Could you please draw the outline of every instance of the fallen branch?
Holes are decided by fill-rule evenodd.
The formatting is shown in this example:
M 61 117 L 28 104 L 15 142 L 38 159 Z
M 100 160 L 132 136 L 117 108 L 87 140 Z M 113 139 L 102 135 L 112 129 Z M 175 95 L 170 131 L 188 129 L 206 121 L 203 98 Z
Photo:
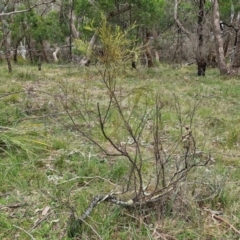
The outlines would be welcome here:
M 189 66 L 196 63 L 198 61 L 196 60 L 193 61 L 185 64 L 187 66 Z
M 109 202 L 125 207 L 129 207 L 133 206 L 133 201 L 131 201 L 125 202 L 116 198 L 111 195 L 113 194 L 108 194 L 110 195 L 101 195 L 95 196 L 86 210 L 78 220 L 79 222 L 80 223 L 90 215 L 92 211 L 99 203 L 104 202 L 104 201 Z
M 212 215 L 212 219 L 215 219 L 220 221 L 228 225 L 230 228 L 231 229 L 236 233 L 239 235 L 240 235 L 240 231 L 233 226 L 233 225 L 223 218 L 218 215 L 222 215 L 223 213 L 219 211 L 215 211 L 210 209 L 204 208 L 204 210 L 211 213 Z
M 116 198 L 111 195 L 113 194 L 110 194 L 106 195 L 101 195 L 95 196 L 81 217 L 76 219 L 74 215 L 74 211 L 71 215 L 69 220 L 68 233 L 68 237 L 74 237 L 78 234 L 80 227 L 82 223 L 85 223 L 85 219 L 89 216 L 95 207 L 100 203 L 105 201 L 107 202 L 111 202 L 124 207 L 133 207 L 133 201 L 131 200 L 127 202 L 125 202 Z
M 99 237 L 99 239 L 103 240 L 103 239 L 93 227 L 85 221 L 83 220 L 82 220 L 86 225 L 90 227 L 95 234 Z
M 236 233 L 239 235 L 240 235 L 240 231 L 238 230 L 231 224 L 226 220 L 219 216 L 215 214 L 213 214 L 212 217 L 218 220 L 223 222 L 229 226 L 230 228 L 231 229 Z
M 70 237 L 74 237 L 79 232 L 79 228 L 83 222 L 84 223 L 85 223 L 85 219 L 89 216 L 95 207 L 102 202 L 109 202 L 120 206 L 126 208 L 134 209 L 138 208 L 141 209 L 149 204 L 154 203 L 162 199 L 162 197 L 174 189 L 173 188 L 165 189 L 163 193 L 156 195 L 153 194 L 152 196 L 146 196 L 142 198 L 142 201 L 134 201 L 134 198 L 127 201 L 124 201 L 113 196 L 115 195 L 119 195 L 115 193 L 111 193 L 106 195 L 98 195 L 94 197 L 89 205 L 83 214 L 79 218 L 75 218 L 74 213 L 74 211 L 71 215 L 69 221 L 68 232 L 68 236 Z

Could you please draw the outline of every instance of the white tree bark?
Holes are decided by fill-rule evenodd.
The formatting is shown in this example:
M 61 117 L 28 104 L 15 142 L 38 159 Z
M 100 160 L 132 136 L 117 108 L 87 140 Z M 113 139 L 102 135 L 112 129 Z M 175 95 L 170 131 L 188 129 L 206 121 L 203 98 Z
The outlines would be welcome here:
M 19 52 L 21 56 L 25 61 L 26 59 L 26 53 L 27 53 L 25 45 L 24 46 L 21 40 L 20 45 L 20 47 Z
M 159 52 L 155 43 L 154 49 L 154 53 L 156 62 L 159 62 L 160 60 Z M 158 33 L 157 33 L 156 29 L 153 29 L 153 40 L 157 42 L 158 37 Z
M 178 11 L 178 0 L 175 0 L 174 11 L 174 18 L 177 24 L 182 31 L 182 32 L 186 34 L 189 39 L 192 39 L 192 34 L 184 28 L 184 27 L 178 18 L 177 9 Z
M 58 58 L 57 55 L 60 49 L 59 47 L 56 47 L 55 51 L 53 52 L 53 56 L 54 62 L 58 62 Z
M 91 56 L 93 49 L 95 43 L 97 39 L 97 32 L 95 32 L 90 41 L 88 46 L 87 51 L 86 57 L 85 57 L 81 60 L 80 65 L 83 66 L 87 65 L 90 61 Z
M 219 9 L 219 4 L 218 0 L 214 0 L 213 7 L 213 28 L 215 40 L 216 55 L 219 69 L 221 75 L 228 74 L 229 72 L 229 70 L 225 61 L 223 44 L 223 40 L 221 34 L 220 24 Z

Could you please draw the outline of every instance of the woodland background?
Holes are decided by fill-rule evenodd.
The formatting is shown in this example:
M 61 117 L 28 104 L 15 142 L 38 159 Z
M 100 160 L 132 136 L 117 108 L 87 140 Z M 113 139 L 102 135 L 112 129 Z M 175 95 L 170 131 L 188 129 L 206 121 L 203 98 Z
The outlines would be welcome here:
M 236 0 L 171 0 L 71 0 L 67 1 L 49 0 L 1 0 L 0 5 L 0 207 L 0 239 L 7 239 L 164 239 L 230 239 L 239 239 L 240 231 L 239 195 L 240 189 L 239 175 L 240 113 L 239 103 L 240 89 L 239 75 L 240 59 L 240 3 Z
M 89 0 L 53 1 L 5 1 L 0 4 L 1 30 L 0 42 L 1 52 L 1 59 L 6 59 L 11 70 L 10 57 L 16 62 L 27 59 L 31 64 L 40 61 L 47 62 L 64 62 L 73 61 L 84 65 L 88 63 L 86 59 L 86 45 L 88 45 L 88 54 L 98 55 L 103 53 L 102 45 L 97 38 L 97 29 L 104 15 L 108 23 L 119 27 L 124 31 L 134 24 L 137 26 L 128 35 L 134 40 L 132 44 L 146 49 L 140 56 L 133 56 L 133 60 L 150 67 L 160 62 L 167 62 L 173 64 L 191 63 L 195 60 L 199 61 L 203 59 L 211 66 L 216 66 L 216 59 L 219 64 L 221 73 L 226 74 L 227 72 L 224 62 L 234 61 L 231 66 L 239 68 L 238 51 L 239 6 L 239 0 L 219 1 L 194 0 L 184 1 L 175 0 L 170 1 L 158 0 L 153 1 L 143 0 L 122 1 L 118 0 L 100 1 Z

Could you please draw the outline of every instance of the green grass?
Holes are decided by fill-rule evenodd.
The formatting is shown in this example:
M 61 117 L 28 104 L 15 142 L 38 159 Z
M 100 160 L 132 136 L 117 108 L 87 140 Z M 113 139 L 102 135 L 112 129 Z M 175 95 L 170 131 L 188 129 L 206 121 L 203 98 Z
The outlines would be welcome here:
M 8 74 L 6 65 L 0 65 L 1 84 L 0 93 L 0 239 L 69 239 L 66 234 L 69 217 L 73 208 L 78 217 L 82 214 L 94 196 L 111 192 L 119 192 L 128 181 L 129 165 L 126 159 L 107 157 L 95 146 L 89 143 L 75 128 L 86 130 L 109 151 L 115 150 L 107 144 L 98 127 L 97 104 L 99 102 L 103 115 L 107 105 L 107 94 L 99 75 L 99 70 L 92 66 L 88 68 L 62 67 L 55 65 L 45 65 L 40 73 L 35 66 L 17 65 L 13 66 L 13 74 Z M 180 197 L 172 203 L 173 210 L 168 212 L 165 217 L 157 218 L 152 212 L 144 221 L 140 215 L 109 203 L 102 203 L 97 206 L 79 231 L 80 239 L 156 239 L 161 236 L 167 239 L 171 236 L 175 239 L 237 239 L 237 234 L 224 223 L 213 220 L 205 208 L 223 212 L 223 218 L 240 230 L 239 196 L 240 153 L 239 149 L 240 139 L 240 83 L 238 77 L 229 78 L 221 77 L 217 69 L 208 69 L 205 77 L 198 77 L 194 66 L 175 69 L 170 66 L 161 64 L 153 69 L 140 69 L 136 72 L 128 71 L 125 77 L 119 76 L 120 86 L 118 92 L 122 99 L 123 112 L 135 129 L 146 107 L 153 107 L 155 103 L 155 94 L 159 95 L 163 106 L 161 131 L 167 151 L 171 151 L 172 145 L 180 136 L 179 116 L 176 112 L 176 104 L 179 103 L 182 123 L 187 126 L 192 122 L 189 116 L 193 108 L 197 104 L 196 112 L 193 119 L 192 126 L 196 139 L 198 149 L 206 153 L 211 152 L 212 159 L 208 167 L 194 170 L 181 188 Z M 107 133 L 120 144 L 128 139 L 119 117 L 119 113 L 111 109 L 111 122 L 107 126 Z M 76 124 L 75 126 L 63 111 L 61 104 L 63 93 L 67 88 L 69 92 L 68 106 Z M 152 121 L 148 121 L 147 130 L 142 137 L 146 144 L 150 144 Z M 149 161 L 143 165 L 144 174 L 154 174 Z M 146 147 L 144 151 L 144 157 L 148 158 L 152 150 Z M 50 206 L 49 212 L 42 216 L 43 208 Z M 34 90 L 32 95 L 28 91 L 31 86 Z M 81 113 L 86 115 L 85 122 L 81 117 Z M 144 179 L 147 183 L 150 179 Z

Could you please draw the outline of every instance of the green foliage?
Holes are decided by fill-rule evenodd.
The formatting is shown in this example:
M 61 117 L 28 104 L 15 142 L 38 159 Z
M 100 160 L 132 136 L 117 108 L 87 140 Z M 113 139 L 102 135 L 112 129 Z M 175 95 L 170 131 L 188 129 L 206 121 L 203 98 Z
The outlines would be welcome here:
M 84 16 L 84 21 L 93 20 L 91 19 L 96 19 L 96 20 L 101 16 L 101 12 L 105 11 L 103 10 L 105 9 L 106 11 L 106 6 L 110 7 L 107 9 L 114 6 L 113 3 L 109 4 L 111 2 L 109 1 L 99 1 L 95 2 L 96 6 L 96 7 L 87 0 L 75 0 L 74 3 L 74 9 L 76 10 L 76 14 L 81 15 L 79 16 Z
M 122 63 L 127 63 L 131 60 L 132 56 L 131 54 L 134 54 L 134 51 L 130 49 L 131 45 L 131 41 L 127 38 L 129 31 L 131 31 L 134 26 L 129 29 L 128 30 L 123 32 L 120 28 L 119 26 L 112 26 L 108 24 L 106 19 L 104 18 L 103 17 L 102 23 L 98 31 L 99 38 L 101 42 L 104 54 L 102 55 L 104 56 L 99 57 L 99 60 L 107 66 L 109 66 L 112 64 L 121 66 L 124 64 Z
M 194 9 L 192 8 L 194 7 L 190 2 L 185 2 L 181 3 L 181 10 L 185 12 L 188 12 Z
M 58 22 L 58 16 L 56 12 L 52 12 L 47 15 L 48 16 L 42 17 L 34 13 L 31 17 L 30 16 L 29 22 L 31 25 L 31 29 L 33 37 L 37 42 L 41 42 L 44 40 L 48 40 L 53 43 L 55 43 L 62 40 L 64 38 L 63 37 L 60 26 Z
M 115 70 L 111 73 L 117 75 L 112 75 L 113 79 L 114 78 L 121 75 L 120 72 L 127 66 L 131 66 L 131 61 L 137 61 L 138 57 L 141 52 L 140 48 L 135 47 L 135 40 L 131 38 L 131 32 L 136 28 L 135 24 L 123 31 L 118 25 L 113 26 L 107 22 L 106 18 L 102 16 L 102 21 L 101 25 L 98 29 L 98 34 L 101 44 L 103 51 L 103 55 L 98 57 L 98 60 L 102 63 L 111 71 L 109 67 L 112 66 Z M 118 74 L 116 74 L 116 70 L 120 70 Z
M 88 43 L 83 41 L 84 40 L 78 39 L 74 39 L 74 53 L 77 55 L 86 55 L 88 47 Z
M 19 39 L 23 39 L 23 37 L 30 37 L 37 41 L 38 43 L 44 41 L 42 40 L 47 40 L 51 43 L 59 43 L 63 41 L 64 40 L 63 29 L 62 25 L 60 25 L 59 20 L 58 12 L 54 11 L 50 11 L 47 15 L 40 16 L 35 10 L 31 10 L 31 11 L 19 14 L 14 15 L 13 21 L 11 25 L 10 25 L 12 32 L 13 40 L 15 41 L 19 41 Z M 22 10 L 26 9 L 26 7 L 23 7 L 19 9 Z
M 230 24 L 231 16 L 232 13 L 236 13 L 240 10 L 239 1 L 237 0 L 220 0 L 219 3 L 220 16 L 222 21 L 226 21 L 229 25 Z
M 169 1 L 163 0 L 133 0 L 128 3 L 132 5 L 131 6 L 130 14 L 123 13 L 116 17 L 109 17 L 109 14 L 116 11 L 116 6 L 120 9 L 124 6 L 126 6 L 126 1 L 118 1 L 116 5 L 116 2 L 112 0 L 102 0 L 95 2 L 95 6 L 86 0 L 79 0 L 74 3 L 75 5 L 76 13 L 83 16 L 83 26 L 88 26 L 90 21 L 94 20 L 94 26 L 97 27 L 99 26 L 99 20 L 101 17 L 101 12 L 110 19 L 107 20 L 119 26 L 123 29 L 127 29 L 130 25 L 136 22 L 139 27 L 145 26 L 149 29 L 154 27 L 161 28 L 166 28 L 170 24 L 172 17 L 171 13 L 169 11 L 170 6 L 172 6 Z M 80 26 L 80 32 L 84 33 L 83 39 L 90 34 L 87 32 L 85 27 Z M 133 36 L 137 34 L 137 28 L 132 32 Z M 121 20 L 122 17 L 125 20 Z M 131 16 L 131 19 L 128 17 Z
M 137 23 L 137 24 L 141 26 L 142 24 L 147 25 L 149 29 L 156 26 L 160 24 L 160 27 L 165 26 L 169 23 L 166 22 L 169 20 L 168 14 L 169 12 L 169 1 L 163 0 L 149 0 L 151 1 L 145 0 L 135 0 L 134 3 L 135 3 L 134 7 L 135 7 L 133 12 L 132 13 L 132 21 Z
M 226 143 L 227 147 L 229 148 L 233 148 L 234 146 L 238 146 L 240 141 L 240 130 L 233 127 L 232 129 L 229 129 L 229 132 L 227 136 Z
M 64 30 L 62 26 L 62 25 L 59 24 L 59 19 L 58 12 L 54 11 L 52 11 L 45 17 L 44 22 L 47 39 L 48 40 L 53 44 L 54 43 L 60 43 L 64 41 L 65 35 L 63 34 Z

